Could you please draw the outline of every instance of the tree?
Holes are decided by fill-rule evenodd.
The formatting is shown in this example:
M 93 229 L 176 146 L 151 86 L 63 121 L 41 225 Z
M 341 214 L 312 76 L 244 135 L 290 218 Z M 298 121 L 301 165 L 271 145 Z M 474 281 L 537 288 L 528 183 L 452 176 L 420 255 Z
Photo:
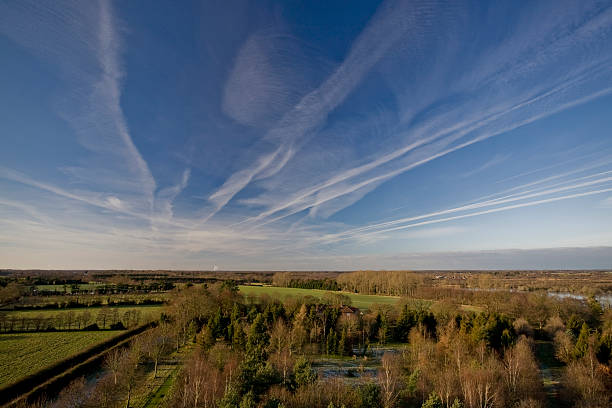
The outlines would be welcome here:
M 106 328 L 106 325 L 109 318 L 109 309 L 106 305 L 99 310 L 97 317 L 97 320 L 101 328 L 104 329 Z
M 528 398 L 539 399 L 541 396 L 541 383 L 538 372 L 538 366 L 531 350 L 530 344 L 526 338 L 522 337 L 516 345 L 506 351 L 503 358 L 504 368 L 504 380 L 508 394 L 515 402 Z
M 110 372 L 113 378 L 114 385 L 117 385 L 119 372 L 122 366 L 122 359 L 123 355 L 118 347 L 113 348 L 107 355 L 105 359 L 105 366 Z
M 453 402 L 450 408 L 464 408 L 464 407 L 463 403 L 456 398 Z
M 150 357 L 154 364 L 154 378 L 158 377 L 157 376 L 158 364 L 160 359 L 170 351 L 170 340 L 164 333 L 160 328 L 151 330 L 146 334 L 145 345 L 145 349 L 148 356 Z
M 203 350 L 207 350 L 214 345 L 216 340 L 212 334 L 212 332 L 210 328 L 204 325 L 196 337 L 196 342 Z
M 120 383 L 124 389 L 126 397 L 125 398 L 126 403 L 125 407 L 129 408 L 133 391 L 137 384 L 139 379 L 140 345 L 136 342 L 134 342 L 129 350 L 124 350 L 121 355 L 120 360 L 121 362 L 119 372 L 120 372 L 119 379 Z
M 401 369 L 397 356 L 391 353 L 387 352 L 383 356 L 381 362 L 381 367 L 378 373 L 378 382 L 381 390 L 382 404 L 384 408 L 392 408 L 396 403 L 402 390 Z
M 338 341 L 337 352 L 340 356 L 343 356 L 348 354 L 347 332 L 346 328 L 342 330 L 340 338 Z
M 233 387 L 229 387 L 226 391 L 223 396 L 218 403 L 218 408 L 234 408 L 238 407 L 241 401 L 240 396 L 236 389 Z
M 311 368 L 311 364 L 304 357 L 300 357 L 296 362 L 294 368 L 295 381 L 298 386 L 304 386 L 315 382 L 317 378 L 317 372 Z
M 589 343 L 590 331 L 588 325 L 585 323 L 583 323 L 574 349 L 574 355 L 576 358 L 580 358 L 584 356 L 587 352 L 589 348 Z
M 513 327 L 515 332 L 518 336 L 523 335 L 527 337 L 532 337 L 533 335 L 533 329 L 529 323 L 526 319 L 521 317 L 521 318 L 516 319 L 513 324 Z
M 266 329 L 265 320 L 263 314 L 258 314 L 249 330 L 246 347 L 247 353 L 260 361 L 264 361 L 266 357 L 266 350 L 268 345 L 269 337 Z
M 572 336 L 570 330 L 566 331 L 557 331 L 554 338 L 555 355 L 557 359 L 563 362 L 568 363 L 574 358 L 574 345 Z
M 421 408 L 444 408 L 443 402 L 437 394 L 432 392 L 429 396 L 427 400 L 422 404 Z
M 72 382 L 60 392 L 57 399 L 53 405 L 54 408 L 78 408 L 84 406 L 89 394 L 86 391 L 85 378 L 81 377 Z
M 359 392 L 360 406 L 364 408 L 381 408 L 381 390 L 377 383 L 368 382 L 359 387 Z
M 564 398 L 575 403 L 575 407 L 586 408 L 605 408 L 609 407 L 609 389 L 606 388 L 605 377 L 603 370 L 597 361 L 592 348 L 589 348 L 583 358 L 569 363 L 562 378 L 563 389 L 565 393 Z

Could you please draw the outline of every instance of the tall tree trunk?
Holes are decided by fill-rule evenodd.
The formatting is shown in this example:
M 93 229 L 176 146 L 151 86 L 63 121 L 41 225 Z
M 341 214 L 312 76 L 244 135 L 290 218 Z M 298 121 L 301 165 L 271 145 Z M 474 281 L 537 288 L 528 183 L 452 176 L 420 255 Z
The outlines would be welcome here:
M 130 404 L 131 392 L 131 386 L 128 386 L 128 391 L 126 404 L 126 408 L 129 408 Z

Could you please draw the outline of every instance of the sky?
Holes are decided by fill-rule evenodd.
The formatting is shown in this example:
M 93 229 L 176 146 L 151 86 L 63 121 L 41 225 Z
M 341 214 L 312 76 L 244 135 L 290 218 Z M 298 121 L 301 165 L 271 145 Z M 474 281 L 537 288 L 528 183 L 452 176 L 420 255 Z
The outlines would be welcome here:
M 604 1 L 341 1 L 163 1 L 3 0 L 0 7 L 0 268 L 81 269 L 220 269 L 231 270 L 476 269 L 533 269 L 612 268 L 612 3 Z

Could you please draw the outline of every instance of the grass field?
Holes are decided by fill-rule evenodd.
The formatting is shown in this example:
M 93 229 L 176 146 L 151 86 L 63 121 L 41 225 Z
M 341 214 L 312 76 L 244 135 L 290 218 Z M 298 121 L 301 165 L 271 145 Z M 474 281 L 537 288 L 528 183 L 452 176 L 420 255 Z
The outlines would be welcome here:
M 295 297 L 312 296 L 320 299 L 325 293 L 330 291 L 311 289 L 292 288 L 261 286 L 248 286 L 242 285 L 238 287 L 244 295 L 254 295 L 254 296 L 266 294 L 274 298 L 284 299 L 288 297 Z M 374 304 L 388 304 L 392 305 L 397 303 L 400 298 L 392 296 L 367 295 L 342 292 L 331 292 L 334 293 L 341 293 L 346 295 L 352 300 L 352 305 L 363 310 L 370 308 Z
M 158 319 L 163 306 L 155 305 L 145 306 L 125 306 L 78 308 L 42 310 L 0 311 L 0 327 L 2 331 L 45 331 L 48 326 L 60 330 L 78 330 L 91 324 L 96 323 L 103 329 L 109 328 L 115 320 L 120 321 L 127 327 Z M 101 311 L 105 312 L 106 317 L 102 317 Z M 139 313 L 128 313 L 136 310 Z
M 62 293 L 66 292 L 67 293 L 71 293 L 71 284 L 63 285 L 57 285 L 49 284 L 47 285 L 36 285 L 36 289 L 40 291 L 50 291 Z M 93 283 L 88 283 L 78 284 L 79 290 L 85 290 L 89 291 L 105 285 L 101 283 L 95 283 L 91 282 Z
M 98 331 L 94 332 L 32 333 L 10 334 L 0 334 L 0 386 L 11 384 L 24 377 L 34 373 L 54 363 L 71 356 L 107 339 L 122 333 L 122 331 Z
M 87 308 L 82 308 L 56 309 L 34 310 L 12 311 L 0 311 L 0 313 L 17 318 L 25 317 L 26 318 L 32 318 L 36 317 L 47 318 L 59 316 L 57 314 L 67 313 L 71 311 L 74 313 L 81 313 L 87 311 L 94 315 L 100 311 L 103 307 L 91 307 Z M 159 315 L 163 307 L 159 305 L 151 305 L 133 306 L 112 306 L 108 307 L 108 310 L 117 309 L 121 314 L 127 311 L 138 310 L 144 315 L 149 313 Z

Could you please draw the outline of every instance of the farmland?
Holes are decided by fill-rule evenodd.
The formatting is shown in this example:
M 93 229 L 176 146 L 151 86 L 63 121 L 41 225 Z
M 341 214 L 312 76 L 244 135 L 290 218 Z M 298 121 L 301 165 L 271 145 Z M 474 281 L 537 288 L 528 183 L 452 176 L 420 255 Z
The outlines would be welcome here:
M 120 321 L 125 327 L 137 325 L 143 322 L 157 319 L 161 312 L 162 306 L 152 305 L 148 306 L 130 306 L 100 307 L 40 310 L 6 311 L 0 311 L 0 331 L 37 331 L 46 330 L 50 328 L 60 330 L 79 330 L 91 324 L 96 324 L 101 328 L 107 328 L 111 325 Z
M 35 289 L 39 291 L 51 292 L 64 293 L 72 293 L 73 289 L 77 287 L 79 291 L 91 291 L 104 286 L 104 284 L 92 282 L 90 283 L 84 283 L 72 285 L 57 285 L 51 284 L 35 285 Z
M 39 310 L 31 310 L 9 311 L 3 312 L 18 319 L 22 317 L 29 318 L 33 318 L 39 316 L 43 318 L 55 317 L 58 314 L 64 314 L 71 311 L 77 313 L 88 311 L 94 314 L 103 308 L 99 307 L 92 307 L 90 308 L 76 308 L 56 310 L 51 309 Z M 163 306 L 153 305 L 145 305 L 143 306 L 122 306 L 110 307 L 111 310 L 116 309 L 122 312 L 131 311 L 135 311 L 137 310 L 143 313 L 159 314 Z
M 256 392 L 261 403 L 281 400 L 286 407 L 327 407 L 332 400 L 350 407 L 378 406 L 358 401 L 366 390 L 380 391 L 377 380 L 385 363 L 392 372 L 403 372 L 423 379 L 418 393 L 406 394 L 395 406 L 419 408 L 438 385 L 438 377 L 446 368 L 438 363 L 457 358 L 456 349 L 463 360 L 461 368 L 445 372 L 455 384 L 464 376 L 480 375 L 482 361 L 471 357 L 484 354 L 493 373 L 485 378 L 500 394 L 499 407 L 510 406 L 519 396 L 502 381 L 506 358 L 520 358 L 525 368 L 521 375 L 525 384 L 519 397 L 554 406 L 571 385 L 566 383 L 570 365 L 581 364 L 587 354 L 586 337 L 592 326 L 593 339 L 606 347 L 610 343 L 610 307 L 596 304 L 597 298 L 558 298 L 539 292 L 465 287 L 455 282 L 470 275 L 434 275 L 429 273 L 361 271 L 351 273 L 308 275 L 286 272 L 242 279 L 186 275 L 166 291 L 137 292 L 138 280 L 121 284 L 128 292 L 102 294 L 16 290 L 28 278 L 13 278 L 7 283 L 19 296 L 4 304 L 0 316 L 0 383 L 5 385 L 41 370 L 97 344 L 100 351 L 108 350 L 105 369 L 101 360 L 94 362 L 90 372 L 97 372 L 95 385 L 78 378 L 68 359 L 58 370 L 75 382 L 42 392 L 48 399 L 58 398 L 59 407 L 77 394 L 87 393 L 87 406 L 101 406 L 107 397 L 124 406 L 143 407 L 178 406 L 240 406 L 243 399 L 253 406 L 249 391 L 235 401 L 225 386 L 250 387 L 254 384 L 266 384 Z M 117 328 L 143 328 L 139 334 L 129 338 L 120 354 L 115 354 L 106 342 L 113 335 L 131 333 Z M 553 350 L 566 343 L 571 353 L 562 359 Z M 436 354 L 426 362 L 417 358 L 424 347 Z M 20 394 L 32 404 L 39 395 L 27 394 L 29 383 Z M 116 384 L 108 364 L 121 364 Z M 454 342 L 452 351 L 436 345 L 443 339 Z M 600 348 L 601 364 L 608 362 L 607 348 Z M 592 387 L 606 387 L 605 380 L 594 378 Z M 593 273 L 602 282 L 610 281 L 610 275 Z M 66 281 L 87 282 L 77 276 L 66 275 Z M 466 400 L 462 392 L 453 391 L 453 399 Z M 151 303 L 131 302 L 139 295 Z M 150 326 L 140 326 L 153 319 L 157 322 Z M 152 302 L 163 298 L 167 306 Z M 349 304 L 361 310 L 340 307 Z M 190 399 L 197 392 L 199 402 Z M 310 401 L 299 406 L 297 400 Z M 321 402 L 311 406 L 310 399 Z M 160 320 L 162 309 L 167 316 Z
M 26 376 L 34 373 L 52 364 L 84 350 L 89 347 L 119 334 L 122 331 L 95 331 L 92 332 L 31 333 L 7 334 L 0 335 L 0 386 L 10 384 Z
M 271 297 L 283 300 L 290 297 L 301 297 L 310 296 L 320 300 L 327 293 L 340 293 L 349 297 L 353 306 L 363 310 L 369 309 L 373 304 L 380 304 L 395 305 L 401 297 L 393 296 L 367 295 L 344 292 L 332 292 L 323 290 L 294 288 L 263 286 L 257 286 L 239 285 L 240 292 L 247 296 L 256 296 L 267 295 Z

